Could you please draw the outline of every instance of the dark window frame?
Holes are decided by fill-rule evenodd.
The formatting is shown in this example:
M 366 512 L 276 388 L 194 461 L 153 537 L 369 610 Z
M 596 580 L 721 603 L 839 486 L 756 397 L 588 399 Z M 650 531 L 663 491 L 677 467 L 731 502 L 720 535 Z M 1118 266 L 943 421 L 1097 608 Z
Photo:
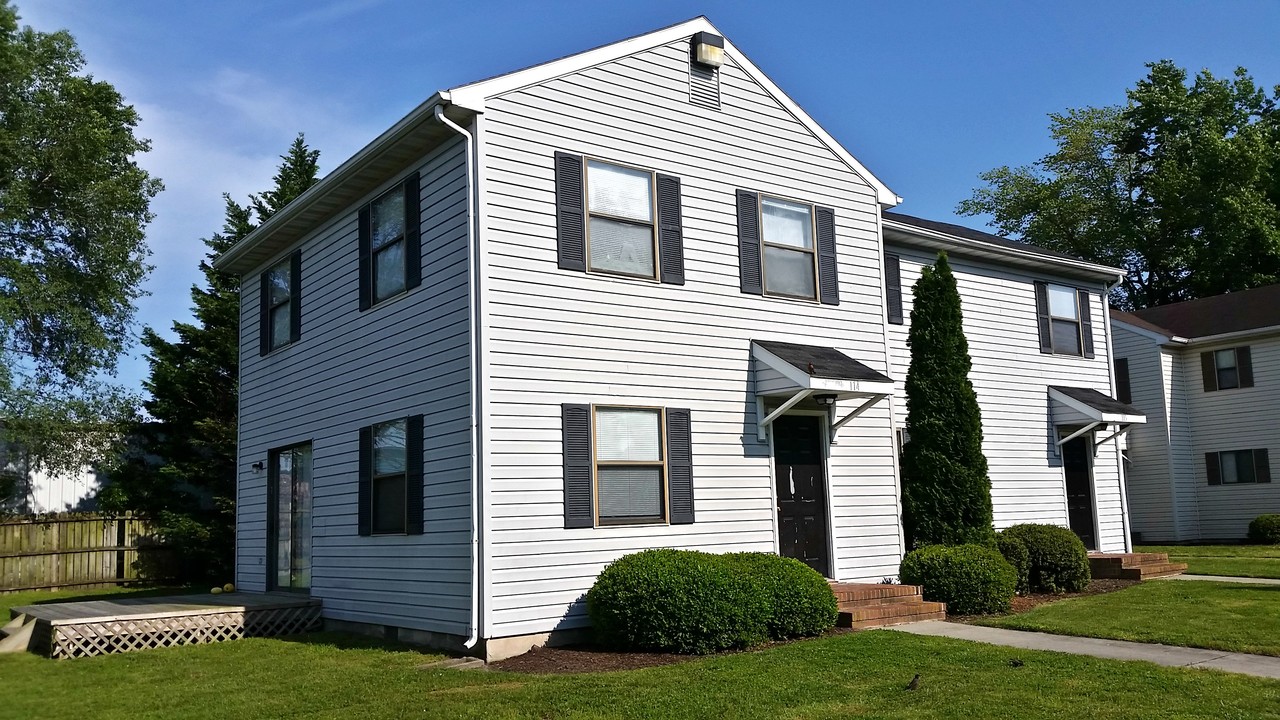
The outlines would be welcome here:
M 370 235 L 369 244 L 371 305 L 382 303 L 407 293 L 410 288 L 408 268 L 409 264 L 407 234 L 402 212 L 401 230 L 398 236 L 378 246 L 372 230 L 372 224 L 377 215 L 376 211 L 380 203 L 396 195 L 400 195 L 403 203 L 404 183 L 403 180 L 369 203 L 370 219 Z M 378 258 L 380 254 L 397 245 L 401 248 L 402 267 L 400 275 L 401 285 L 400 289 L 385 297 L 378 297 Z
M 268 288 L 276 287 L 270 278 L 279 271 L 283 273 L 285 292 L 285 300 L 273 303 L 269 302 L 265 314 L 267 321 L 267 351 L 271 352 L 294 343 L 293 314 L 291 305 L 294 300 L 292 291 L 294 280 L 292 276 L 293 264 L 292 257 L 286 257 L 278 263 L 265 271 L 268 276 Z M 289 333 L 288 338 L 279 343 L 275 343 L 276 333 L 276 311 L 282 307 L 290 309 L 286 316 Z
M 314 500 L 314 445 L 312 440 L 306 440 L 268 450 L 267 468 L 268 484 L 268 524 L 267 528 L 268 542 L 267 564 L 266 573 L 268 590 L 304 594 L 310 594 L 310 586 L 305 587 L 281 586 L 278 579 L 279 565 L 278 553 L 279 475 L 279 458 L 286 453 L 294 453 L 303 447 L 311 450 L 310 454 L 312 465 L 310 469 L 312 475 L 311 480 L 312 504 Z M 310 511 L 314 514 L 314 503 Z
M 646 168 L 613 161 L 589 155 L 582 156 L 585 270 L 589 273 L 633 278 L 655 282 L 660 282 L 661 270 L 661 249 L 659 239 L 659 218 L 657 178 L 657 171 Z M 637 227 L 649 227 L 653 252 L 653 273 L 649 275 L 593 267 L 591 248 L 591 220 L 592 216 Z M 646 173 L 649 175 L 649 189 L 650 221 L 646 222 L 602 212 L 592 210 L 590 206 L 590 165 L 593 163 Z
M 408 450 L 409 452 L 409 418 L 397 418 L 370 425 L 373 442 L 370 460 L 370 535 L 375 536 L 409 535 L 409 484 L 410 480 Z M 400 423 L 403 427 L 404 469 L 398 473 L 377 474 L 377 441 L 379 428 Z M 392 481 L 399 478 L 402 490 L 400 499 L 402 512 L 402 525 L 400 530 L 379 530 L 375 521 L 379 516 L 377 502 L 379 496 L 378 487 L 380 482 Z
M 816 224 L 817 204 L 778 195 L 761 192 L 757 194 L 757 223 L 759 239 L 759 252 L 761 271 L 761 288 L 763 296 L 815 302 L 820 304 L 822 293 L 818 254 L 818 230 Z M 812 296 L 799 295 L 769 291 L 766 247 L 790 251 L 810 253 L 812 262 L 812 275 L 814 292 Z M 812 243 L 813 247 L 808 249 L 784 244 L 767 242 L 764 221 L 764 206 L 767 199 L 778 201 L 785 203 L 805 206 L 808 211 Z
M 1218 457 L 1219 485 L 1246 485 L 1257 484 L 1257 478 L 1256 455 L 1253 449 L 1222 451 L 1215 452 Z M 1233 479 L 1229 479 L 1223 470 L 1224 466 L 1223 458 L 1228 455 L 1234 456 L 1236 471 Z M 1242 479 L 1242 469 L 1247 466 L 1248 470 L 1248 480 Z
M 666 407 L 613 404 L 592 404 L 590 419 L 591 438 L 592 492 L 596 527 L 640 525 L 671 525 L 669 476 L 669 457 L 667 431 Z M 626 461 L 610 460 L 602 461 L 598 459 L 599 450 L 597 414 L 599 410 L 643 410 L 656 412 L 658 417 L 659 461 Z M 600 467 L 616 467 L 657 468 L 660 474 L 659 483 L 660 516 L 627 517 L 621 518 L 605 517 L 600 514 L 599 489 L 599 471 Z
M 1238 389 L 1242 386 L 1240 380 L 1240 368 L 1238 347 L 1231 347 L 1212 351 L 1215 374 L 1216 390 Z M 1222 366 L 1219 362 L 1220 354 L 1229 351 L 1232 355 L 1232 364 L 1228 367 Z M 1232 379 L 1228 385 L 1223 382 L 1224 372 L 1229 372 Z

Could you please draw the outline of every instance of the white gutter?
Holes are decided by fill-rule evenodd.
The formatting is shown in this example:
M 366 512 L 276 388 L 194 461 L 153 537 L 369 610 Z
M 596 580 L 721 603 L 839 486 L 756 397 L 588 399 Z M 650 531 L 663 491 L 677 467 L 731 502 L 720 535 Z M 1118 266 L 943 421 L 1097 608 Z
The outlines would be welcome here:
M 1206 336 L 1201 336 L 1183 340 L 1186 345 L 1200 345 L 1220 342 L 1258 335 L 1271 334 L 1271 333 L 1280 332 L 1280 325 L 1269 326 Z
M 465 140 L 467 177 L 468 209 L 471 217 L 467 225 L 468 239 L 468 283 L 470 294 L 468 306 L 469 322 L 469 354 L 471 371 L 470 412 L 470 539 L 471 561 L 471 603 L 469 636 L 464 645 L 468 650 L 477 644 L 480 634 L 480 597 L 481 593 L 478 519 L 479 515 L 480 463 L 482 455 L 479 451 L 478 413 L 480 406 L 478 399 L 481 389 L 481 366 L 479 361 L 478 326 L 479 315 L 477 309 L 479 304 L 478 271 L 479 254 L 476 249 L 479 233 L 476 226 L 479 221 L 477 202 L 478 194 L 475 190 L 475 177 L 474 138 L 471 133 L 446 117 L 443 103 L 434 106 L 435 119 L 462 136 Z

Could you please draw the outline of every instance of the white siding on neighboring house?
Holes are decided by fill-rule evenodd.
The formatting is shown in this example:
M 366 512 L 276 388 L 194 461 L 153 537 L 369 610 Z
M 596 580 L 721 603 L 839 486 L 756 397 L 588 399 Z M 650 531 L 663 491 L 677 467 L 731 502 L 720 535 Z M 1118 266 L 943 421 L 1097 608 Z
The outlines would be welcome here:
M 1114 358 L 1127 360 L 1132 396 L 1132 405 L 1146 414 L 1147 424 L 1134 426 L 1128 436 L 1126 453 L 1129 460 L 1127 478 L 1132 529 L 1143 542 L 1179 540 L 1175 515 L 1170 469 L 1172 458 L 1170 447 L 1172 397 L 1167 381 L 1173 360 L 1155 339 L 1113 323 Z
M 46 469 L 33 469 L 24 452 L 16 446 L 6 447 L 0 442 L 0 472 L 15 480 L 14 494 L 7 503 L 0 503 L 0 510 L 21 513 L 56 513 L 72 511 L 86 511 L 95 509 L 97 492 L 102 487 L 102 478 L 93 468 L 87 465 L 73 471 L 51 472 Z
M 1280 337 L 1271 336 L 1205 345 L 1195 344 L 1183 349 L 1182 380 L 1185 385 L 1193 440 L 1190 461 L 1193 465 L 1200 527 L 1200 540 L 1237 540 L 1245 538 L 1248 523 L 1259 514 L 1280 512 Z M 1269 451 L 1273 480 L 1270 484 L 1207 485 L 1205 452 L 1264 449 Z M 1251 347 L 1254 387 L 1204 392 L 1199 353 L 1245 345 Z
M 1039 275 L 971 259 L 953 252 L 948 257 L 959 287 L 967 341 L 973 365 L 970 376 L 977 394 L 983 420 L 983 449 L 989 464 L 996 527 L 1032 522 L 1068 525 L 1064 472 L 1050 440 L 1048 385 L 1088 387 L 1113 396 L 1107 353 L 1106 312 L 1099 283 L 1076 281 L 1050 275 Z M 1095 358 L 1040 353 L 1034 284 L 1039 279 L 1089 290 Z M 895 404 L 895 425 L 905 426 L 907 411 L 903 386 L 911 359 L 907 343 L 914 286 L 922 266 L 934 264 L 938 253 L 887 239 L 886 252 L 899 255 L 905 323 L 888 326 L 893 378 L 898 381 L 898 395 L 905 399 Z M 1124 524 L 1116 442 L 1103 443 L 1094 459 L 1094 486 L 1100 551 L 1121 552 L 1125 549 Z
M 258 271 L 245 274 L 242 289 L 237 584 L 250 591 L 266 587 L 267 472 L 252 470 L 252 463 L 267 462 L 269 449 L 310 441 L 313 445 L 313 521 L 312 596 L 322 598 L 325 617 L 465 635 L 470 608 L 469 505 L 469 399 L 467 245 L 467 191 L 463 143 L 457 139 L 435 150 L 414 167 L 421 172 L 421 286 L 363 312 L 359 311 L 357 207 L 353 206 L 302 240 L 301 341 L 260 358 Z M 358 432 L 362 426 L 419 413 L 425 414 L 425 533 L 414 536 L 359 537 L 356 523 Z
M 757 441 L 755 404 L 751 381 L 751 339 L 768 339 L 838 347 L 874 369 L 886 371 L 876 199 L 871 188 L 797 122 L 729 57 L 721 71 L 721 111 L 689 103 L 689 47 L 686 39 L 490 99 L 482 121 L 488 333 L 486 544 L 486 637 L 504 637 L 583 625 L 582 597 L 604 564 L 626 553 L 656 545 L 717 550 L 775 550 L 770 447 Z M 696 522 L 688 525 L 564 529 L 561 404 L 593 402 L 691 408 Z M 553 154 L 557 149 L 679 176 L 682 181 L 685 278 L 684 286 L 557 269 Z M 835 208 L 841 302 L 838 307 L 740 293 L 735 189 L 767 192 Z M 888 403 L 882 402 L 841 430 L 838 444 L 830 447 L 830 501 L 834 509 L 834 574 L 840 579 L 876 580 L 895 575 L 902 552 Z

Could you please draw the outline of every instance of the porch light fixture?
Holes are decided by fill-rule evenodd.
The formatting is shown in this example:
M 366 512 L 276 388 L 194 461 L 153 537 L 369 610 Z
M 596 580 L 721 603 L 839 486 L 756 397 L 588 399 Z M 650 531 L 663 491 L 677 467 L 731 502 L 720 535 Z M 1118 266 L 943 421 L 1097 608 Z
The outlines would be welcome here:
M 704 31 L 695 34 L 692 39 L 691 44 L 694 62 L 712 68 L 720 68 L 724 62 L 724 39 L 720 36 Z
M 820 405 L 826 407 L 832 407 L 836 403 L 837 395 L 833 394 L 819 394 L 814 396 L 814 400 Z
M 265 469 L 265 464 L 263 461 L 259 461 L 252 464 L 251 467 L 255 472 L 255 473 L 259 473 Z

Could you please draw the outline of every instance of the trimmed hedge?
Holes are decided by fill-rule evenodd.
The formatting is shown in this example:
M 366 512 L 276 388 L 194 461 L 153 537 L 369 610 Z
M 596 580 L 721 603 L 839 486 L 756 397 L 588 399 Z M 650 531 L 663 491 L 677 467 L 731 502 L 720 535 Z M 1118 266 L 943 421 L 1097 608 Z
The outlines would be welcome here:
M 1005 559 L 1014 569 L 1017 575 L 1017 593 L 1026 595 L 1030 590 L 1029 576 L 1030 562 L 1029 554 L 1026 544 L 1017 537 L 1003 533 L 998 533 L 995 538 L 996 548 Z
M 1089 585 L 1091 577 L 1087 551 L 1080 539 L 1069 529 L 1054 525 L 1036 524 L 1019 524 L 1005 529 L 1001 534 L 1020 540 L 1026 547 L 1029 560 L 1028 578 L 1029 590 L 1039 592 L 1079 592 Z
M 586 596 L 588 612 L 599 644 L 614 649 L 702 654 L 756 645 L 770 638 L 781 639 L 820 634 L 834 626 L 838 610 L 834 594 L 823 576 L 799 561 L 762 553 L 713 554 L 687 550 L 655 549 L 624 556 L 606 567 Z
M 734 553 L 722 557 L 756 580 L 771 605 L 766 625 L 770 637 L 778 640 L 799 637 L 819 635 L 834 627 L 838 613 L 837 601 L 830 585 L 824 577 L 801 561 L 766 553 Z
M 982 545 L 968 544 L 956 546 L 929 546 L 912 551 L 906 555 L 900 567 L 900 576 L 903 584 L 922 585 L 924 598 L 930 601 L 947 603 L 948 612 L 963 615 L 985 614 L 1008 611 L 1018 582 L 1017 572 L 997 551 Z
M 1280 514 L 1265 514 L 1259 516 L 1249 523 L 1248 538 L 1250 542 L 1257 544 L 1280 544 Z

